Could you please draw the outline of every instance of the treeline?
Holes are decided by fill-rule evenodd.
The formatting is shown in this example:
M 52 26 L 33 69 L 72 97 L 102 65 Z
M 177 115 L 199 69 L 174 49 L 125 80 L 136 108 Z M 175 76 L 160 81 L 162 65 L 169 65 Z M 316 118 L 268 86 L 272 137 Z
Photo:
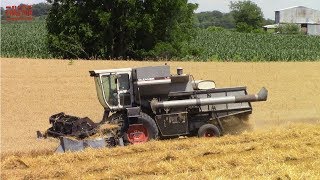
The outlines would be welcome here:
M 49 12 L 51 8 L 51 4 L 45 3 L 40 3 L 32 5 L 33 15 L 35 17 L 45 16 L 48 15 Z
M 236 28 L 235 27 L 235 22 L 233 17 L 231 13 L 223 13 L 219 11 L 215 10 L 215 11 L 204 12 L 196 13 L 195 16 L 195 23 L 197 27 L 203 28 L 207 28 L 211 26 L 222 27 L 228 29 Z
M 228 29 L 232 29 L 237 27 L 236 26 L 235 21 L 231 12 L 225 13 L 221 12 L 217 10 L 213 10 L 215 11 L 211 11 L 196 13 L 194 14 L 195 26 L 201 28 L 207 28 L 212 26 L 221 27 Z M 39 4 L 34 4 L 32 5 L 33 15 L 35 17 L 40 17 L 47 16 L 50 10 L 52 5 L 48 3 L 37 3 Z M 263 21 L 263 25 L 273 24 L 275 20 L 268 19 L 264 19 Z M 1 15 L 4 15 L 5 8 L 1 7 Z M 19 4 L 22 5 L 24 4 Z
M 195 13 L 195 23 L 197 27 L 203 28 L 207 28 L 212 26 L 225 28 L 226 29 L 232 29 L 236 28 L 236 22 L 231 12 L 227 13 L 225 13 L 215 10 L 216 11 L 211 11 L 205 12 Z M 273 24 L 275 23 L 275 21 L 271 19 L 267 19 L 263 18 L 262 26 L 266 25 Z

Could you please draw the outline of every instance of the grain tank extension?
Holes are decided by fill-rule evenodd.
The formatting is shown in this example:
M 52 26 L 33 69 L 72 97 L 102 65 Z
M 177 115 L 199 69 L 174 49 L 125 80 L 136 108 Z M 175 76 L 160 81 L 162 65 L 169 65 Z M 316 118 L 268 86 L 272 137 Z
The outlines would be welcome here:
M 101 70 L 90 71 L 90 75 L 94 78 L 98 99 L 105 110 L 103 119 L 100 124 L 107 123 L 119 126 L 118 130 L 113 134 L 116 139 L 123 139 L 124 143 L 132 144 L 144 142 L 153 139 L 176 136 L 220 136 L 223 132 L 223 128 L 220 122 L 225 118 L 231 116 L 237 116 L 252 113 L 252 109 L 251 102 L 262 101 L 267 101 L 268 91 L 263 87 L 258 94 L 248 95 L 246 87 L 238 87 L 216 88 L 214 81 L 208 80 L 194 80 L 192 75 L 184 74 L 182 68 L 177 68 L 177 74 L 171 75 L 169 65 L 161 66 L 132 68 Z

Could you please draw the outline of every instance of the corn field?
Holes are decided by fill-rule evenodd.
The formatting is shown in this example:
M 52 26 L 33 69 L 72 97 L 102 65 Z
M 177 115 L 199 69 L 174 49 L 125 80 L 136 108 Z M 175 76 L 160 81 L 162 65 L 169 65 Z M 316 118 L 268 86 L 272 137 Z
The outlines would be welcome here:
M 45 21 L 33 21 L 31 22 L 19 22 L 1 23 L 1 57 L 14 57 L 37 58 L 50 58 L 51 56 L 48 51 L 46 43 L 46 33 L 47 35 Z
M 241 33 L 228 31 L 211 32 L 207 30 L 200 30 L 197 36 L 189 43 L 185 45 L 196 52 L 196 56 L 187 56 L 188 59 L 205 60 L 220 60 L 227 61 L 225 60 L 240 61 L 302 61 L 306 60 L 309 61 L 320 60 L 320 36 L 292 35 L 270 34 Z
M 224 30 L 226 31 L 219 31 L 199 30 L 197 35 L 188 43 L 184 44 L 182 52 L 177 59 L 185 60 L 206 61 L 291 61 L 313 61 L 320 60 L 320 36 L 291 35 L 269 34 L 240 33 Z M 52 57 L 47 47 L 46 40 L 46 28 L 45 21 L 34 21 L 32 22 L 18 22 L 1 24 L 1 57 L 37 58 L 50 58 Z

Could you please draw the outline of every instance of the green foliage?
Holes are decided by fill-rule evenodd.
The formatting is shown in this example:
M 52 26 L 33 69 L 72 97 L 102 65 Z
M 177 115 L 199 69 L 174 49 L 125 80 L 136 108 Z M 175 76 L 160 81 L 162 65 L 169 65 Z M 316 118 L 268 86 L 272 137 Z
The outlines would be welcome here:
M 235 20 L 234 19 L 232 13 L 223 13 L 219 11 L 207 11 L 209 12 L 204 12 L 196 13 L 194 19 L 195 24 L 197 27 L 204 28 L 204 29 L 212 26 L 225 28 L 226 29 L 231 29 L 236 28 Z M 263 19 L 263 26 L 266 25 L 274 24 L 275 23 L 274 20 L 268 19 Z M 245 30 L 246 32 L 248 31 L 246 30 Z
M 50 4 L 46 3 L 40 3 L 32 5 L 32 15 L 35 17 L 46 16 L 50 10 L 51 6 Z
M 255 29 L 261 28 L 263 24 L 264 20 L 262 11 L 260 7 L 256 4 L 254 2 L 248 1 L 240 1 L 236 2 L 231 2 L 230 5 L 231 12 L 234 18 L 236 25 L 237 30 L 240 32 L 251 32 Z
M 292 61 L 315 60 L 320 60 L 320 36 L 291 35 L 287 35 L 263 33 L 240 33 L 215 27 L 210 27 L 207 29 L 197 29 L 197 35 L 193 37 L 191 41 L 185 41 L 181 43 L 168 43 L 160 42 L 150 51 L 136 51 L 143 57 L 151 56 L 153 57 L 182 60 L 208 61 L 212 60 L 227 61 Z M 33 21 L 35 22 L 5 23 L 1 25 L 1 57 L 52 58 L 47 49 L 45 38 L 47 34 L 44 21 Z M 67 48 L 72 49 L 72 52 L 82 51 L 79 44 L 62 44 Z M 68 41 L 74 41 L 68 37 L 65 37 Z M 70 61 L 70 66 L 74 61 Z
M 31 58 L 52 58 L 47 48 L 46 41 L 46 36 L 47 32 L 46 30 L 44 21 L 33 21 L 29 22 L 21 22 L 1 23 L 1 57 L 8 57 Z
M 196 19 L 198 23 L 197 24 L 198 27 L 203 28 L 207 28 L 211 26 L 222 27 L 228 29 L 235 28 L 235 25 L 234 20 L 231 14 L 232 13 L 223 13 L 219 11 L 212 11 L 210 12 L 202 12 L 195 14 Z
M 177 50 L 169 43 L 159 42 L 161 43 L 156 44 L 156 45 L 153 50 L 151 50 L 148 54 L 149 56 L 158 58 L 162 58 L 169 59 L 173 57 L 176 57 L 178 54 Z
M 211 32 L 217 32 L 223 31 L 227 30 L 221 27 L 220 27 L 211 26 L 206 29 Z
M 242 32 L 250 33 L 251 32 L 256 29 L 252 26 L 251 26 L 244 22 L 238 22 L 236 26 L 237 31 Z
M 285 35 L 278 34 L 258 33 L 241 33 L 229 31 L 219 31 L 199 30 L 197 36 L 189 43 L 185 44 L 184 48 L 185 48 L 188 54 L 178 58 L 189 60 L 204 61 L 210 60 L 229 61 L 287 61 L 320 60 L 320 36 Z M 191 54 L 191 51 L 196 52 L 195 54 Z
M 273 24 L 275 24 L 275 20 L 269 19 L 264 19 L 263 24 L 263 26 Z
M 5 10 L 4 9 L 3 7 L 0 7 L 1 11 L 1 15 L 3 15 Z
M 3 7 L 0 7 L 1 13 L 1 20 L 4 19 L 5 19 L 5 11 Z
M 253 33 L 259 33 L 264 34 L 268 33 L 268 32 L 261 28 L 259 29 L 255 29 L 250 32 Z
M 196 5 L 188 3 L 187 0 L 128 0 L 100 1 L 90 0 L 86 1 L 82 0 L 53 0 L 52 4 L 52 8 L 47 18 L 48 40 L 49 49 L 56 57 L 71 58 L 83 58 L 87 59 L 98 58 L 131 58 L 140 59 L 148 57 L 155 58 L 164 55 L 170 55 L 174 52 L 178 52 L 182 42 L 190 40 L 193 32 L 193 12 L 196 8 Z
M 300 33 L 300 29 L 299 25 L 295 24 L 283 24 L 285 25 L 280 25 L 278 29 L 277 30 L 279 33 L 284 34 L 300 34 L 301 32 Z

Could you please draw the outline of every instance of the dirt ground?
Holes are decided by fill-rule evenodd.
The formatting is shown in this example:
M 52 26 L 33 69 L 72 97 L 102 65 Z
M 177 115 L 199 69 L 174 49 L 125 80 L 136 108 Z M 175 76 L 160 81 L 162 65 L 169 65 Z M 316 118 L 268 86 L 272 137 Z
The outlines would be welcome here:
M 46 130 L 49 126 L 48 119 L 50 115 L 61 112 L 82 117 L 87 116 L 96 121 L 101 120 L 103 109 L 97 99 L 93 80 L 89 75 L 88 70 L 144 66 L 151 65 L 162 65 L 166 62 L 105 61 L 75 61 L 19 59 L 1 59 L 1 153 L 10 153 L 15 151 L 26 152 L 33 150 L 53 149 L 58 143 L 39 140 L 36 139 L 36 130 Z M 253 113 L 250 117 L 250 121 L 257 130 L 272 126 L 277 126 L 290 123 L 318 123 L 320 119 L 320 62 L 315 62 L 239 63 L 199 62 L 168 62 L 173 74 L 176 67 L 183 67 L 185 73 L 192 73 L 196 79 L 214 79 L 218 87 L 235 86 L 247 86 L 250 93 L 257 93 L 264 85 L 269 91 L 269 98 L 267 102 L 253 103 Z

